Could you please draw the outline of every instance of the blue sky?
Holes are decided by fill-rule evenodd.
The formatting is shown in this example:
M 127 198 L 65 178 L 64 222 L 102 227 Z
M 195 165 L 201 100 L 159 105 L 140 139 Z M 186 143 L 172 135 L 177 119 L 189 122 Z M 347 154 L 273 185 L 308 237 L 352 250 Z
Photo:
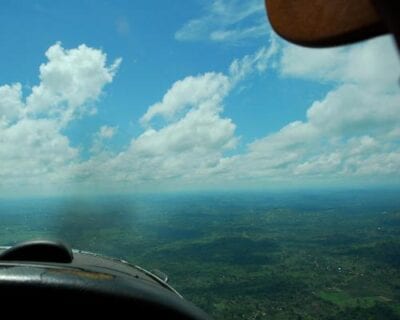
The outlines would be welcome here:
M 124 192 L 227 188 L 262 188 L 311 186 L 324 187 L 343 185 L 393 185 L 399 182 L 400 92 L 397 82 L 400 72 L 399 61 L 390 37 L 383 37 L 356 45 L 335 49 L 313 50 L 291 45 L 275 36 L 267 22 L 262 0 L 168 1 L 4 1 L 0 17 L 0 39 L 3 49 L 0 53 L 0 126 L 1 142 L 0 194 L 62 193 L 69 192 Z

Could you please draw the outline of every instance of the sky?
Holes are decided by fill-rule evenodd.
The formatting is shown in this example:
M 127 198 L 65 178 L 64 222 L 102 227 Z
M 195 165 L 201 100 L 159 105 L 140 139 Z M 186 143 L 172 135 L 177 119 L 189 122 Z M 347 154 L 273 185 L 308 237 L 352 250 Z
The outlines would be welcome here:
M 165 191 L 298 188 L 363 187 L 400 186 L 400 60 L 391 37 L 384 36 L 354 45 L 327 49 L 309 49 L 290 44 L 277 36 L 267 22 L 263 0 L 210 0 L 76 1 L 18 1 L 4 0 L 0 14 L 0 136 L 0 197 L 80 193 L 128 193 Z

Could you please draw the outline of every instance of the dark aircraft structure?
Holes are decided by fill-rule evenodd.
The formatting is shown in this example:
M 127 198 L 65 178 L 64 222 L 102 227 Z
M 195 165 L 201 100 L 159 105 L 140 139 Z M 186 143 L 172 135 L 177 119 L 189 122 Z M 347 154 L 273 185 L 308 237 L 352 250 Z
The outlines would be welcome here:
M 0 248 L 0 300 L 3 311 L 17 303 L 22 309 L 26 306 L 36 306 L 22 311 L 27 311 L 31 314 L 52 314 L 57 309 L 57 315 L 63 314 L 64 307 L 78 305 L 91 312 L 91 317 L 110 311 L 115 314 L 129 309 L 129 317 L 147 319 L 186 319 L 201 320 L 209 319 L 208 315 L 186 300 L 168 284 L 166 276 L 159 272 L 152 273 L 125 261 L 106 257 L 84 251 L 72 250 L 63 242 L 41 241 L 31 241 L 11 247 Z M 287 40 L 304 46 L 317 47 L 335 46 L 355 42 L 386 33 L 392 33 L 400 48 L 400 1 L 394 0 L 266 0 L 266 9 L 273 28 L 280 35 Z
M 183 298 L 177 291 L 167 284 L 167 277 L 160 272 L 150 272 L 123 260 L 105 257 L 92 253 L 70 249 L 67 245 L 61 242 L 47 241 L 43 240 L 26 242 L 9 248 L 0 248 L 0 299 L 3 310 L 16 302 L 21 303 L 25 306 L 34 304 L 40 308 L 31 309 L 33 314 L 41 314 L 50 313 L 53 308 L 59 310 L 68 306 L 78 306 L 83 309 L 90 310 L 92 315 L 100 315 L 104 312 L 113 311 L 114 315 L 127 310 L 136 319 L 139 315 L 146 319 L 182 319 L 205 320 L 209 318 L 205 313 Z

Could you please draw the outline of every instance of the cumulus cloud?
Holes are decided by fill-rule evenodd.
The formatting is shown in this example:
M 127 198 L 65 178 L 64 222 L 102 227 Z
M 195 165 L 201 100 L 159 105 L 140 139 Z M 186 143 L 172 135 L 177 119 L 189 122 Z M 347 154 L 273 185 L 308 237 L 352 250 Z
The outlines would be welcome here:
M 0 180 L 0 190 L 8 188 L 10 183 L 39 185 L 44 182 L 49 185 L 100 186 L 113 189 L 152 190 L 156 187 L 241 186 L 305 185 L 316 181 L 322 184 L 370 179 L 387 181 L 399 178 L 400 166 L 400 95 L 397 83 L 400 67 L 393 45 L 386 36 L 359 45 L 336 49 L 317 51 L 281 44 L 272 39 L 269 46 L 234 61 L 225 72 L 213 71 L 186 77 L 173 83 L 159 101 L 151 105 L 140 119 L 143 130 L 124 147 L 111 153 L 108 148 L 119 128 L 104 124 L 94 133 L 89 158 L 83 159 L 78 148 L 73 147 L 63 131 L 70 122 L 88 113 L 88 107 L 101 97 L 103 87 L 112 81 L 120 61 L 107 65 L 106 56 L 102 51 L 84 46 L 67 50 L 56 44 L 47 51 L 48 60 L 40 69 L 40 82 L 24 100 L 20 83 L 0 86 Z M 289 123 L 276 132 L 254 140 L 240 153 L 236 148 L 240 137 L 235 134 L 236 126 L 233 120 L 224 115 L 226 99 L 239 83 L 260 72 L 278 72 L 282 78 L 292 77 L 301 80 L 322 82 L 332 85 L 323 98 L 310 104 L 304 119 Z M 95 79 L 94 84 L 86 84 L 88 72 Z
M 287 44 L 283 49 L 281 64 L 281 71 L 283 75 L 320 81 L 332 81 L 340 83 L 354 83 L 364 87 L 367 90 L 398 91 L 398 73 L 400 62 L 396 50 L 390 37 L 386 36 L 363 42 L 354 46 L 348 46 L 335 48 L 319 49 L 311 49 Z
M 90 48 L 84 44 L 74 49 L 65 49 L 57 42 L 46 51 L 47 62 L 40 66 L 40 83 L 32 88 L 32 92 L 25 98 L 22 93 L 22 84 L 4 85 L 0 87 L 0 190 L 9 189 L 11 185 L 26 187 L 31 184 L 40 185 L 46 185 L 57 182 L 65 182 L 67 170 L 79 161 L 79 150 L 71 146 L 69 139 L 63 132 L 69 122 L 82 115 L 93 112 L 93 105 L 87 105 L 98 100 L 105 85 L 111 82 L 120 63 L 120 59 L 115 60 L 112 65 L 106 66 L 106 56 L 101 50 Z M 110 128 L 104 127 L 101 135 L 111 137 L 112 133 Z
M 77 48 L 68 50 L 63 48 L 59 42 L 49 48 L 46 52 L 46 56 L 49 62 L 40 65 L 40 84 L 32 88 L 32 93 L 27 97 L 26 104 L 26 112 L 31 116 L 36 116 L 38 115 L 58 118 L 65 123 L 67 123 L 76 117 L 88 112 L 93 112 L 93 109 L 88 108 L 88 103 L 98 99 L 104 86 L 112 81 L 113 77 L 121 62 L 121 59 L 116 59 L 112 65 L 106 66 L 106 56 L 102 51 L 88 47 L 83 44 Z
M 205 13 L 201 16 L 190 20 L 175 33 L 175 39 L 182 41 L 208 40 L 218 42 L 232 42 L 236 43 L 243 40 L 256 38 L 267 35 L 268 30 L 263 0 L 252 0 L 248 1 L 230 0 L 216 0 L 207 4 L 204 9 Z
M 228 77 L 220 73 L 209 72 L 195 77 L 191 76 L 185 78 L 174 83 L 164 96 L 162 101 L 150 106 L 146 113 L 143 116 L 140 121 L 144 125 L 157 115 L 167 119 L 171 119 L 178 113 L 188 108 L 198 108 L 202 107 L 217 108 L 227 93 L 230 85 Z
M 154 117 L 159 116 L 166 120 L 172 120 L 182 112 L 192 109 L 202 109 L 215 112 L 223 110 L 221 104 L 223 100 L 235 86 L 237 82 L 242 80 L 248 75 L 255 71 L 260 72 L 264 72 L 270 59 L 277 51 L 277 45 L 274 39 L 268 47 L 263 47 L 253 54 L 247 55 L 240 59 L 235 59 L 231 64 L 227 75 L 221 73 L 209 72 L 196 76 L 189 76 L 181 80 L 176 81 L 163 97 L 161 101 L 156 103 L 149 107 L 146 113 L 141 117 L 140 121 L 142 125 L 146 126 Z
M 12 85 L 6 85 L 0 86 L 0 121 L 4 123 L 4 124 L 8 124 L 13 122 L 17 120 L 21 117 L 24 107 L 22 100 L 22 92 L 20 82 Z
M 313 181 L 325 183 L 367 178 L 378 176 L 383 179 L 398 175 L 399 165 L 397 161 L 400 151 L 396 139 L 396 129 L 400 123 L 400 94 L 395 89 L 400 70 L 394 48 L 389 39 L 384 37 L 367 42 L 361 45 L 337 49 L 322 50 L 320 57 L 307 61 L 308 49 L 285 45 L 281 49 L 273 39 L 269 48 L 262 48 L 255 53 L 232 62 L 227 74 L 210 73 L 196 77 L 189 77 L 174 84 L 161 101 L 150 107 L 141 122 L 149 123 L 157 115 L 166 120 L 168 125 L 159 130 L 149 128 L 133 142 L 124 157 L 142 154 L 151 165 L 141 166 L 139 172 L 147 172 L 141 179 L 161 179 L 179 177 L 174 183 L 185 181 L 215 185 L 222 185 L 231 180 L 233 185 L 246 182 L 266 185 L 277 183 L 301 184 Z M 223 100 L 238 83 L 254 72 L 264 72 L 278 54 L 282 57 L 273 71 L 280 72 L 282 76 L 332 83 L 332 87 L 321 100 L 313 102 L 306 113 L 306 120 L 289 123 L 278 131 L 255 140 L 247 146 L 247 152 L 227 156 L 223 151 L 234 147 L 238 138 L 234 135 L 235 126 L 232 120 L 222 118 Z M 377 48 L 386 48 L 379 58 L 380 67 L 374 67 L 379 54 Z M 366 71 L 360 67 L 359 58 L 363 61 Z M 196 92 L 192 97 L 188 92 Z
M 164 96 L 161 101 L 151 105 L 140 120 L 146 130 L 131 142 L 130 147 L 111 161 L 114 171 L 121 171 L 121 164 L 126 175 L 122 175 L 123 179 L 130 179 L 134 181 L 151 181 L 163 179 L 181 179 L 178 183 L 205 178 L 211 168 L 216 167 L 226 151 L 234 149 L 239 138 L 235 134 L 235 125 L 232 120 L 223 117 L 224 99 L 235 87 L 237 83 L 253 73 L 265 71 L 267 63 L 276 52 L 276 44 L 272 44 L 267 48 L 262 48 L 254 53 L 233 61 L 229 68 L 227 74 L 212 72 L 187 77 L 174 83 Z M 161 129 L 152 128 L 152 122 L 155 117 L 159 117 L 163 122 Z
M 21 191 L 27 188 L 31 185 L 36 185 L 36 188 L 46 185 L 58 182 L 63 182 L 65 172 L 59 171 L 66 168 L 74 162 L 78 156 L 78 150 L 70 146 L 69 139 L 60 132 L 58 123 L 53 120 L 47 119 L 32 119 L 24 118 L 14 124 L 7 126 L 0 126 L 0 160 L 1 164 L 0 169 L 0 191 L 6 192 L 15 188 Z
M 144 129 L 142 134 L 132 138 L 129 146 L 119 151 L 109 152 L 108 144 L 119 128 L 106 125 L 101 126 L 93 136 L 92 145 L 89 149 L 91 156 L 84 161 L 80 155 L 81 150 L 72 146 L 63 130 L 74 120 L 90 113 L 88 108 L 100 98 L 104 86 L 112 81 L 121 60 L 117 59 L 110 65 L 106 65 L 106 56 L 102 51 L 82 45 L 74 49 L 65 49 L 58 43 L 49 48 L 46 53 L 48 61 L 40 66 L 40 83 L 32 88 L 32 93 L 24 99 L 19 83 L 0 87 L 1 133 L 2 152 L 0 156 L 3 164 L 0 174 L 3 188 L 12 181 L 17 185 L 21 183 L 34 185 L 45 184 L 99 185 L 127 183 L 131 185 L 138 185 L 142 183 L 178 179 L 182 181 L 204 178 L 208 171 L 217 165 L 226 151 L 234 149 L 239 138 L 235 134 L 235 125 L 232 120 L 223 116 L 224 100 L 237 83 L 253 72 L 264 72 L 269 59 L 275 54 L 276 49 L 273 44 L 268 48 L 262 48 L 255 53 L 234 61 L 226 74 L 218 72 L 209 72 L 195 76 L 190 76 L 175 82 L 160 101 L 150 106 L 141 119 Z M 161 122 L 160 128 L 154 128 L 153 121 L 158 117 Z
M 223 152 L 233 148 L 236 144 L 237 139 L 234 134 L 235 126 L 230 119 L 223 118 L 215 111 L 200 108 L 190 110 L 183 118 L 158 130 L 148 129 L 136 139 L 132 140 L 130 147 L 118 156 L 118 161 L 115 167 L 118 172 L 120 165 L 128 164 L 131 168 L 126 170 L 127 174 L 136 176 L 135 182 L 142 180 L 153 180 L 163 179 L 171 177 L 183 179 L 188 178 L 193 178 L 206 168 L 210 166 L 215 166 L 219 159 L 223 156 Z
M 315 101 L 307 111 L 307 116 L 310 123 L 324 130 L 324 132 L 331 134 L 348 135 L 367 133 L 375 133 L 378 131 L 385 131 L 396 126 L 400 123 L 400 116 L 399 112 L 400 104 L 400 94 L 393 93 L 384 91 L 380 92 L 366 90 L 363 86 L 355 84 L 342 84 L 337 88 L 329 92 L 322 101 Z
M 400 123 L 400 94 L 398 86 L 398 77 L 400 73 L 400 66 L 395 47 L 389 37 L 381 37 L 359 45 L 336 49 L 315 50 L 285 44 L 282 50 L 278 69 L 284 77 L 292 77 L 333 83 L 333 87 L 322 100 L 313 102 L 307 111 L 307 121 L 296 121 L 287 125 L 277 132 L 250 143 L 246 153 L 223 159 L 214 171 L 228 179 L 242 178 L 259 179 L 266 183 L 278 180 L 283 181 L 289 176 L 288 183 L 306 183 L 308 179 L 320 178 L 320 182 L 326 183 L 330 180 L 345 182 L 355 178 L 393 179 L 399 175 L 400 166 L 398 160 L 400 153 L 397 134 Z
M 355 136 L 362 134 L 372 134 L 376 135 L 393 130 L 400 124 L 400 94 L 398 84 L 398 79 L 400 72 L 400 63 L 392 39 L 386 36 L 371 40 L 355 46 L 351 46 L 338 49 L 323 49 L 320 54 L 314 49 L 307 49 L 295 46 L 288 46 L 282 50 L 281 71 L 283 75 L 287 76 L 334 82 L 334 86 L 322 100 L 313 102 L 307 112 L 308 124 L 320 128 L 326 135 Z

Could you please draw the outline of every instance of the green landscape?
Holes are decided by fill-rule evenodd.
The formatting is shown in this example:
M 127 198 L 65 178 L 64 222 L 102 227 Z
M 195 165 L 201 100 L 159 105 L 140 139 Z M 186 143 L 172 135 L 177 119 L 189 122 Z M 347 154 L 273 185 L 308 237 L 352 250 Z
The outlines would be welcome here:
M 0 200 L 0 216 L 1 222 L 0 245 L 11 245 L 21 241 L 40 238 L 61 239 L 76 248 L 125 259 L 149 270 L 158 269 L 169 275 L 171 285 L 191 301 L 205 310 L 215 319 L 400 319 L 400 193 L 395 190 L 348 190 L 343 191 L 268 193 L 255 192 L 203 193 L 95 197 Z

